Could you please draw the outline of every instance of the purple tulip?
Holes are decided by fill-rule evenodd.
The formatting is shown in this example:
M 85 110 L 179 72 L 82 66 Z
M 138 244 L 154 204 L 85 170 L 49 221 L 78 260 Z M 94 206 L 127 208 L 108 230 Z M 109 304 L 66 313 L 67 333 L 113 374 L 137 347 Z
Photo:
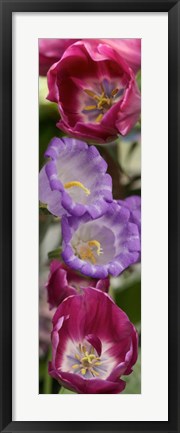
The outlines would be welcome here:
M 71 296 L 63 301 L 59 306 L 53 318 L 52 345 L 52 362 L 49 363 L 49 374 L 65 387 L 78 393 L 91 394 L 99 394 L 120 393 L 124 389 L 126 384 L 120 377 L 132 373 L 132 368 L 137 359 L 138 339 L 137 332 L 125 313 L 118 307 L 107 294 L 94 288 L 85 288 L 82 295 Z
M 48 293 L 48 302 L 50 306 L 50 309 L 60 306 L 59 305 L 62 301 L 69 296 L 79 294 L 83 288 L 90 286 L 91 287 L 95 287 L 100 290 L 108 292 L 109 287 L 110 283 L 109 278 L 101 279 L 103 280 L 98 280 L 90 278 L 86 278 L 71 269 L 63 263 L 58 260 L 53 260 L 50 264 L 50 272 L 47 285 L 46 285 Z
M 64 138 L 53 138 L 50 143 L 45 156 L 52 159 L 44 165 L 40 173 L 39 186 L 39 197 L 41 202 L 46 203 L 48 208 L 51 213 L 57 216 L 61 216 L 65 214 L 77 216 L 82 216 L 87 212 L 92 218 L 96 218 L 104 214 L 108 207 L 108 202 L 112 202 L 112 180 L 109 174 L 106 173 L 107 165 L 94 146 L 89 146 L 85 143 L 76 139 L 62 137 Z
M 50 38 L 52 39 L 41 38 L 43 39 L 39 39 L 39 71 L 40 75 L 45 76 L 47 73 L 49 69 L 55 62 L 59 61 L 63 54 L 66 49 L 72 44 L 77 41 L 79 40 L 77 39 L 56 39 Z
M 109 274 L 116 276 L 120 274 L 130 265 L 134 263 L 139 259 L 140 247 L 139 231 L 137 225 L 131 222 L 131 215 L 127 207 L 123 206 L 115 202 L 109 205 L 108 210 L 105 215 L 95 220 L 86 214 L 79 218 L 75 217 L 69 217 L 64 216 L 62 219 L 62 227 L 63 249 L 62 255 L 63 259 L 68 266 L 79 271 L 85 275 L 96 278 L 106 278 Z
M 99 142 L 97 143 L 112 141 L 118 134 L 125 135 L 129 132 L 139 119 L 141 103 L 140 93 L 136 82 L 134 73 L 119 51 L 106 42 L 94 39 L 79 41 L 67 48 L 60 60 L 52 66 L 48 72 L 48 81 L 49 93 L 47 98 L 51 101 L 57 103 L 60 111 L 61 119 L 57 125 L 60 129 L 73 136 L 79 138 Z

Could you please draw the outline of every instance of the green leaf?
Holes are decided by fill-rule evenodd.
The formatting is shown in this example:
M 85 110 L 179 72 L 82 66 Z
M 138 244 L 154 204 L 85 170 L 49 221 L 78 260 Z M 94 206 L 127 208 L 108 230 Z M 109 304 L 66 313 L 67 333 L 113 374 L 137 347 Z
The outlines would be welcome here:
M 125 311 L 131 321 L 135 324 L 140 322 L 141 318 L 141 277 L 139 273 L 134 275 L 133 274 L 128 277 L 122 282 L 121 287 L 114 289 L 113 293 L 113 297 L 116 303 L 121 309 Z
M 131 157 L 133 153 L 137 148 L 139 144 L 139 143 L 135 141 L 135 142 L 132 143 L 127 154 L 126 158 L 127 160 Z
M 59 393 L 60 394 L 77 394 L 63 387 L 61 387 Z
M 141 70 L 139 70 L 136 76 L 137 83 L 140 91 L 141 91 Z
M 43 213 L 44 212 L 40 210 L 39 215 L 39 243 L 41 243 L 43 241 L 44 237 L 46 234 L 49 227 L 52 222 L 52 218 L 53 218 L 51 214 L 47 214 Z
M 40 359 L 39 364 L 39 379 L 42 380 L 44 379 L 45 372 L 46 366 L 46 364 L 43 358 L 43 360 Z

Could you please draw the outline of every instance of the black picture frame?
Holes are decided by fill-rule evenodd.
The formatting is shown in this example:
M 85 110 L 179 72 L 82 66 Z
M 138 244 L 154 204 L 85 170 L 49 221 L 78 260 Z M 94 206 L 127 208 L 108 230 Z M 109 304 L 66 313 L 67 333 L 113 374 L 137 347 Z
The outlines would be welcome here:
M 180 238 L 179 223 L 179 210 L 180 200 L 178 195 L 180 164 L 180 154 L 178 146 L 180 140 L 178 122 L 179 117 L 180 85 L 180 1 L 168 0 L 108 1 L 48 1 L 44 0 L 18 1 L 0 0 L 1 36 L 0 42 L 1 64 L 1 99 L 1 123 L 0 132 L 1 136 L 0 149 L 0 202 L 1 206 L 0 219 L 0 259 L 1 267 L 0 276 L 1 340 L 0 376 L 1 380 L 0 407 L 1 422 L 0 427 L 0 432 L 72 432 L 76 431 L 97 432 L 174 432 L 180 432 L 180 401 L 179 397 L 180 387 L 179 381 L 178 358 L 180 346 L 179 342 L 180 328 L 179 323 L 180 311 L 178 286 L 180 267 L 178 268 Z M 169 200 L 169 300 L 169 376 L 168 380 L 169 386 L 169 420 L 160 422 L 151 421 L 125 422 L 94 422 L 19 422 L 12 421 L 12 233 L 12 121 L 12 78 L 11 74 L 12 68 L 12 12 L 60 12 L 168 12 L 168 62 L 169 74 L 168 83 L 169 95 L 168 99 L 169 127 L 168 139 L 169 143 L 169 184 L 168 188 Z M 153 380 L 158 380 L 158 372 L 150 372 L 153 376 Z

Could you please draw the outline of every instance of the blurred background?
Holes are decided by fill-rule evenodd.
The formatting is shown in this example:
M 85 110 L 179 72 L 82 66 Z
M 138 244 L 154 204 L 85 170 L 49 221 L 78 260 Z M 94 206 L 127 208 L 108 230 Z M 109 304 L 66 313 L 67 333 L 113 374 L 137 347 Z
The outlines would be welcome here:
M 59 253 L 58 248 L 61 243 L 61 232 L 60 219 L 52 216 L 44 207 L 39 209 L 39 393 L 72 393 L 60 387 L 58 383 L 48 375 L 48 362 L 51 357 L 50 339 L 51 329 L 51 321 L 55 310 L 50 311 L 47 301 L 46 284 L 49 271 L 49 264 L 51 259 L 59 257 Z M 132 195 L 141 195 L 141 127 L 139 122 L 134 129 L 125 137 L 121 137 L 113 143 L 109 144 L 96 146 L 108 165 L 108 171 L 112 178 L 113 184 L 113 193 L 114 199 L 123 199 Z M 131 375 L 122 377 L 127 383 L 126 387 L 123 393 L 128 394 L 137 394 L 141 393 L 141 265 L 139 263 L 130 267 L 120 276 L 115 278 L 111 278 L 110 294 L 118 306 L 124 310 L 138 331 L 139 335 L 139 353 L 138 360 Z M 57 105 L 46 100 L 47 92 L 47 81 L 46 77 L 39 77 L 39 170 L 45 164 L 44 153 L 51 139 L 55 136 L 60 137 L 64 135 L 56 126 L 59 116 Z M 140 88 L 141 76 L 138 72 L 137 80 Z

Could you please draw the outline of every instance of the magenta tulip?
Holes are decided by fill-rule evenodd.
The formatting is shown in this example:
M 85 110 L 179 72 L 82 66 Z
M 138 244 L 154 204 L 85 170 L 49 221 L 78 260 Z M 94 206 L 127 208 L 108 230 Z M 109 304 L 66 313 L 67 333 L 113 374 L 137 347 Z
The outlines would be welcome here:
M 67 297 L 59 306 L 53 318 L 52 345 L 52 362 L 49 363 L 49 373 L 53 378 L 57 379 L 60 384 L 77 393 L 92 394 L 99 394 L 120 393 L 125 387 L 125 383 L 121 376 L 128 375 L 132 372 L 132 368 L 137 359 L 137 355 L 138 341 L 137 332 L 125 313 L 118 307 L 107 294 L 94 288 L 86 288 L 81 295 Z
M 48 292 L 48 302 L 51 308 L 58 307 L 61 302 L 67 297 L 72 295 L 76 295 L 80 293 L 82 288 L 89 287 L 87 286 L 95 287 L 100 290 L 107 292 L 109 288 L 110 282 L 108 277 L 104 279 L 99 280 L 92 278 L 87 278 L 76 272 L 71 269 L 63 263 L 58 260 L 53 260 L 50 264 L 50 272 L 48 280 L 46 287 Z

